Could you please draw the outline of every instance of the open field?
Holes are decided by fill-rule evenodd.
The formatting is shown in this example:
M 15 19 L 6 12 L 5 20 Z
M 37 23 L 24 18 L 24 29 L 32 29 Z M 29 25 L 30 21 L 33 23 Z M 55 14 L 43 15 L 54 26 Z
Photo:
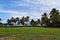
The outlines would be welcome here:
M 19 27 L 17 28 L 0 28 L 0 34 L 60 34 L 60 28 L 49 28 L 37 27 Z
M 1 36 L 0 36 L 0 40 L 60 40 L 60 28 L 50 28 L 38 27 L 20 27 L 16 28 L 0 28 L 0 35 L 2 35 L 3 35 L 1 39 Z M 4 38 L 4 36 L 5 36 L 5 37 Z

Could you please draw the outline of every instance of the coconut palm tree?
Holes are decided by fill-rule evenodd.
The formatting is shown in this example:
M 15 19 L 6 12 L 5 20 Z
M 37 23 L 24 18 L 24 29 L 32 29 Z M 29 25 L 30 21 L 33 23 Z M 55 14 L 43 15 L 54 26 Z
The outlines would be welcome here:
M 53 8 L 50 13 L 50 20 L 52 21 L 53 25 L 56 25 L 57 27 L 57 25 L 60 21 L 60 19 L 59 10 L 56 10 L 56 8 Z
M 30 22 L 31 26 L 35 26 L 35 22 L 33 18 Z
M 25 17 L 27 18 L 27 21 L 29 21 L 29 16 Z
M 43 26 L 47 26 L 49 23 L 49 18 L 48 18 L 46 13 L 43 14 L 41 19 L 42 23 Z
M 37 26 L 41 26 L 40 25 L 41 22 L 39 18 L 37 21 Z
M 8 25 L 11 24 L 10 19 L 7 19 L 7 23 Z
M 14 17 L 11 17 L 10 22 L 12 26 L 14 23 L 14 19 L 15 21 Z
M 1 20 L 2 20 L 0 17 L 0 24 L 2 24 Z
M 29 16 L 25 17 L 25 22 L 28 22 L 29 20 Z
M 17 22 L 18 25 L 20 22 L 20 20 L 18 16 L 16 19 L 15 17 L 15 24 Z
M 10 22 L 14 22 L 14 17 L 11 17 Z
M 20 23 L 24 26 L 25 19 L 24 15 L 20 20 Z

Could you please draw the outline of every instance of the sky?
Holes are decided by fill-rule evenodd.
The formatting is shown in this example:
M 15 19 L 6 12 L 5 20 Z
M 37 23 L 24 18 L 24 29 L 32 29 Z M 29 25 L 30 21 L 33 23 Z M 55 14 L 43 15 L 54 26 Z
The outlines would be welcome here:
M 45 12 L 48 14 L 51 10 L 52 8 L 56 8 L 60 10 L 60 0 L 0 0 L 0 18 L 1 18 L 3 23 L 6 23 L 6 20 L 12 17 L 20 17 L 21 18 L 23 16 L 30 16 L 30 19 L 40 19 L 42 14 Z

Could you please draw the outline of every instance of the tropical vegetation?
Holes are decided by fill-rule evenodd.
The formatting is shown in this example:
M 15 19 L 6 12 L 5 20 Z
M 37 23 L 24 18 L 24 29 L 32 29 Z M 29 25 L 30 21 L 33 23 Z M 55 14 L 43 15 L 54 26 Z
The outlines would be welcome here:
M 21 26 L 60 26 L 60 14 L 59 10 L 58 10 L 55 8 L 54 8 L 49 12 L 51 13 L 44 13 L 43 14 L 41 18 L 42 19 L 38 19 L 35 21 L 34 19 L 30 20 L 28 19 L 31 17 L 28 16 L 24 17 L 24 16 L 20 19 L 19 17 L 13 18 L 15 17 L 11 17 L 11 19 L 7 19 L 7 23 L 4 25 L 9 25 L 18 26 L 16 25 Z M 1 22 L 2 21 L 1 17 L 0 20 L 0 25 L 4 23 Z M 47 14 L 48 14 L 50 15 L 48 16 Z

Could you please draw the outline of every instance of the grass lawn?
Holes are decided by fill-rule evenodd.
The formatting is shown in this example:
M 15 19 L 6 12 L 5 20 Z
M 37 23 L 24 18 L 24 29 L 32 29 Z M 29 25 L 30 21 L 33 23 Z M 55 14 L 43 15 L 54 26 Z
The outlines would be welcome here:
M 8 37 L 4 38 L 0 38 L 0 40 L 60 40 L 60 36 L 40 36 L 38 35 L 34 36 L 30 36 L 32 34 L 36 34 L 49 35 L 58 35 L 56 34 L 60 35 L 60 28 L 50 28 L 38 27 L 24 27 L 12 28 L 8 27 L 10 28 L 0 28 L 0 34 L 7 35 L 5 34 L 9 35 L 13 35 L 13 36 Z M 25 34 L 23 35 L 14 35 L 12 34 Z M 30 35 L 26 35 L 29 34 L 30 34 Z
M 60 28 L 49 28 L 37 27 L 19 27 L 17 28 L 0 28 L 0 34 L 60 34 Z

